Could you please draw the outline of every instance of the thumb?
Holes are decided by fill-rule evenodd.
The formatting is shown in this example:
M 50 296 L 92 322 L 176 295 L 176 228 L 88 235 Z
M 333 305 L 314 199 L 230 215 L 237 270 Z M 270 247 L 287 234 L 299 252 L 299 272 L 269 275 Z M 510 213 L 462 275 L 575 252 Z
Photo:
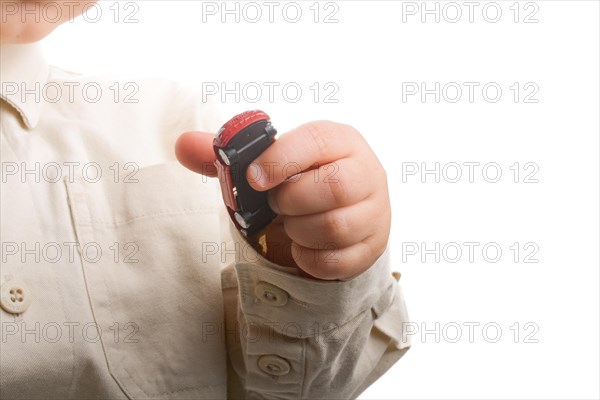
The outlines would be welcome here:
M 215 157 L 213 146 L 214 135 L 206 132 L 184 132 L 177 140 L 175 146 L 175 154 L 179 162 L 188 169 L 206 176 L 213 177 L 217 177 L 217 171 L 214 165 Z

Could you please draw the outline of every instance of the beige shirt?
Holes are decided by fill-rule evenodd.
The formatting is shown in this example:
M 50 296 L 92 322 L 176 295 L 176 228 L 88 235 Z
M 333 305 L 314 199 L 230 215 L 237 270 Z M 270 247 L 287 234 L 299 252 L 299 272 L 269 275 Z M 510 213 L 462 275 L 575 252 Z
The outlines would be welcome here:
M 38 44 L 1 47 L 1 224 L 2 264 L 0 274 L 1 325 L 0 378 L 1 398 L 92 398 L 191 398 L 195 399 L 258 398 L 355 398 L 407 351 L 409 344 L 402 330 L 407 316 L 401 289 L 392 275 L 386 252 L 368 271 L 348 281 L 317 281 L 298 276 L 294 270 L 272 264 L 258 255 L 237 232 L 226 215 L 217 183 L 185 169 L 174 160 L 174 141 L 180 133 L 189 130 L 216 131 L 222 123 L 199 94 L 166 80 L 130 82 L 90 77 L 47 66 Z

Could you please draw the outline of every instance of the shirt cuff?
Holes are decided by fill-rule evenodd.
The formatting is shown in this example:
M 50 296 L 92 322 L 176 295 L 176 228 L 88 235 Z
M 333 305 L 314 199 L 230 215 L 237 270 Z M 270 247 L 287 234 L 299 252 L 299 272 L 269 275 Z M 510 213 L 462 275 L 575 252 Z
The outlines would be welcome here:
M 244 255 L 235 264 L 239 288 L 241 309 L 246 316 L 273 323 L 273 329 L 283 334 L 291 331 L 290 326 L 294 326 L 293 333 L 295 337 L 310 337 L 326 325 L 333 329 L 340 327 L 367 310 L 372 309 L 376 318 L 387 310 L 394 300 L 396 280 L 391 275 L 388 250 L 367 270 L 351 279 L 343 281 L 322 281 L 299 276 L 294 268 L 280 266 L 264 258 L 253 249 L 233 225 L 232 230 L 233 240 L 245 247 Z

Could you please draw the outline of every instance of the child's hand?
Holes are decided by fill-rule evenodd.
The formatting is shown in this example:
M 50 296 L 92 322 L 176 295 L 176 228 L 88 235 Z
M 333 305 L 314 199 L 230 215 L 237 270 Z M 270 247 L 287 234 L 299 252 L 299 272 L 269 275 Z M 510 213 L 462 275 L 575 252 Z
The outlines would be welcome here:
M 271 190 L 269 197 L 270 207 L 281 216 L 268 229 L 267 238 L 268 246 L 290 249 L 292 254 L 275 256 L 272 261 L 285 265 L 295 264 L 306 273 L 319 279 L 348 279 L 368 269 L 384 251 L 389 237 L 391 214 L 387 185 L 386 173 L 375 155 L 361 135 L 353 127 L 326 121 L 319 121 L 303 125 L 282 136 L 254 162 L 258 167 L 249 167 L 247 179 L 256 190 Z M 212 135 L 195 132 L 182 134 L 176 145 L 176 154 L 181 163 L 192 170 L 214 177 Z

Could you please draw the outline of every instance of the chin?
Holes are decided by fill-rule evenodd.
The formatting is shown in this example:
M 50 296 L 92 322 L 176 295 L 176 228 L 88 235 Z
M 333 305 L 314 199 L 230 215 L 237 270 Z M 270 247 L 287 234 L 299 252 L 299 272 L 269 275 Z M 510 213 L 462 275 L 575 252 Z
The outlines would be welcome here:
M 25 27 L 24 29 L 2 30 L 0 37 L 0 44 L 28 44 L 37 42 L 43 39 L 51 33 L 55 29 L 57 25 L 40 25 L 39 24 L 29 27 Z

